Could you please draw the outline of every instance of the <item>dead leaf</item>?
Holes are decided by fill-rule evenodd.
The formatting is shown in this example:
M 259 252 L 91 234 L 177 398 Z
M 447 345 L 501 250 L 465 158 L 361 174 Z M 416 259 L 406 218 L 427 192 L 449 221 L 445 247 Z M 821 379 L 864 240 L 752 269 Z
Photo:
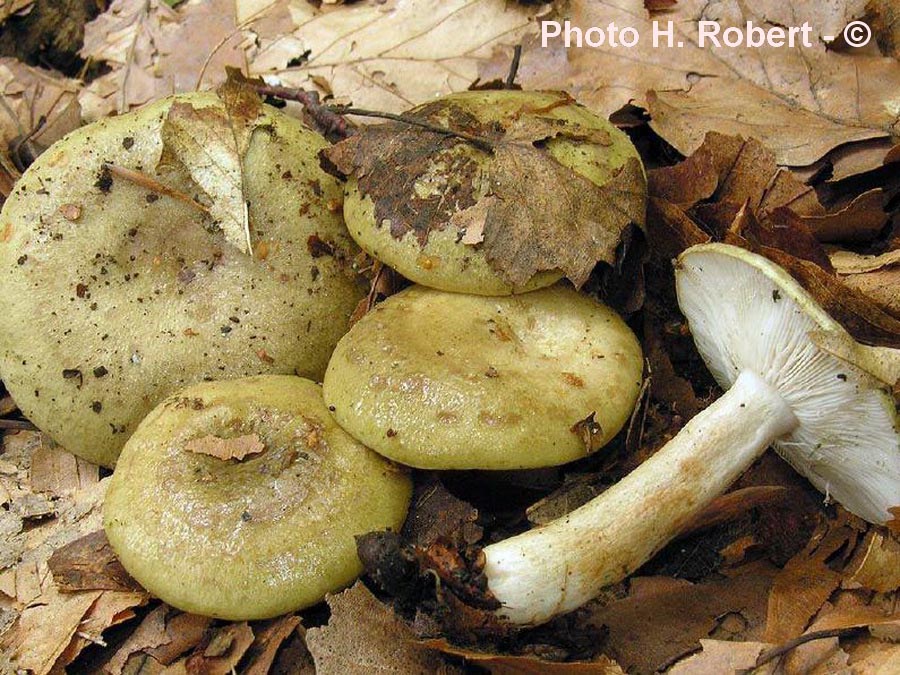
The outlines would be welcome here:
M 625 675 L 625 671 L 613 660 L 602 655 L 593 661 L 578 661 L 556 662 L 543 659 L 533 656 L 522 655 L 498 654 L 472 650 L 452 645 L 442 639 L 430 639 L 420 643 L 429 648 L 464 659 L 466 663 L 473 664 L 485 669 L 493 675 Z
M 103 529 L 84 536 L 56 549 L 49 558 L 48 565 L 57 586 L 61 591 L 69 592 L 91 590 L 142 591 L 141 587 L 124 569 L 112 550 Z
M 448 113 L 456 130 L 483 136 L 495 149 L 489 157 L 445 135 L 397 123 L 368 127 L 326 152 L 330 160 L 343 174 L 356 176 L 361 193 L 374 201 L 376 223 L 390 222 L 390 233 L 398 239 L 412 231 L 423 246 L 431 232 L 462 222 L 467 229 L 477 222 L 484 232 L 481 246 L 491 267 L 513 286 L 521 286 L 540 271 L 561 270 L 579 288 L 599 261 L 614 264 L 623 233 L 632 223 L 643 227 L 645 196 L 640 162 L 630 158 L 605 185 L 599 186 L 554 159 L 547 151 L 535 146 L 535 142 L 557 137 L 580 138 L 597 134 L 574 123 L 529 116 L 514 120 L 502 131 L 478 123 L 463 109 L 442 101 L 417 108 L 415 116 L 438 125 Z M 460 179 L 420 199 L 414 186 L 437 156 L 445 159 Z M 479 194 L 478 185 L 490 185 L 490 194 Z M 559 186 L 554 190 L 537 190 L 534 186 Z
M 888 214 L 884 211 L 885 195 L 881 188 L 875 188 L 861 194 L 843 209 L 826 215 L 798 216 L 792 212 L 789 212 L 821 242 L 871 242 L 884 228 L 888 221 Z
M 234 459 L 240 462 L 249 455 L 259 454 L 265 450 L 265 445 L 256 434 L 247 434 L 232 438 L 223 438 L 213 435 L 209 435 L 193 439 L 185 444 L 185 450 L 196 453 L 212 456 L 224 461 Z
M 766 564 L 752 563 L 734 572 L 732 578 L 696 584 L 682 580 L 660 577 L 633 578 L 631 584 L 631 591 L 628 597 L 591 611 L 590 624 L 608 628 L 608 637 L 604 643 L 604 651 L 625 669 L 641 672 L 654 672 L 695 649 L 699 641 L 708 638 L 726 617 L 734 613 L 740 626 L 733 635 L 736 639 L 760 639 L 765 618 L 765 597 L 773 581 L 775 570 Z
M 23 610 L 14 627 L 0 638 L 0 651 L 10 655 L 17 669 L 32 671 L 37 675 L 45 675 L 51 671 L 74 637 L 83 619 L 102 592 L 96 591 L 60 595 L 52 584 L 34 605 Z
M 850 581 L 880 592 L 889 592 L 900 588 L 900 539 L 895 535 L 873 528 L 868 533 L 858 549 L 854 558 L 848 566 L 846 573 Z
M 157 170 L 173 166 L 185 168 L 193 180 L 211 200 L 210 213 L 230 243 L 248 255 L 252 255 L 252 246 L 248 204 L 245 196 L 243 163 L 253 132 L 260 127 L 261 101 L 252 89 L 235 80 L 230 80 L 218 91 L 225 107 L 224 113 L 216 107 L 196 108 L 192 104 L 176 101 L 170 107 L 161 129 L 163 148 Z
M 866 6 L 866 18 L 874 34 L 880 49 L 885 56 L 900 58 L 900 9 L 890 0 L 869 0 Z
M 287 638 L 296 631 L 300 623 L 300 618 L 294 615 L 288 615 L 268 622 L 262 627 L 258 627 L 256 631 L 256 638 L 247 655 L 250 660 L 249 666 L 243 671 L 245 675 L 267 675 L 275 659 L 278 650 Z
M 765 636 L 764 641 L 779 644 L 794 638 L 803 633 L 810 621 L 818 612 L 841 582 L 841 575 L 831 569 L 826 563 L 834 553 L 852 541 L 857 536 L 851 521 L 825 522 L 813 536 L 805 549 L 792 558 L 778 574 L 769 594 Z
M 26 65 L 12 58 L 2 57 L 0 61 L 0 92 L 6 105 L 0 109 L 0 143 L 4 148 L 34 132 L 29 140 L 42 150 L 81 124 L 81 111 L 77 98 L 81 86 L 79 82 L 65 78 L 52 71 Z
M 260 21 L 287 14 L 286 3 L 266 2 L 248 16 L 238 14 L 238 7 L 257 3 L 236 3 L 229 0 L 189 0 L 172 9 L 162 0 L 115 0 L 104 13 L 86 25 L 82 57 L 106 64 L 110 71 L 93 80 L 81 93 L 80 98 L 87 120 L 99 119 L 113 112 L 125 112 L 149 101 L 166 95 L 195 90 L 204 72 L 203 88 L 220 85 L 225 79 L 225 67 L 230 66 L 241 68 L 256 54 L 262 35 L 252 30 Z
M 372 595 L 360 581 L 349 589 L 326 598 L 332 612 L 327 626 L 307 630 L 307 645 L 314 659 L 317 673 L 323 675 L 378 671 L 412 673 L 455 673 L 460 671 L 445 662 L 439 654 L 419 644 L 410 629 Z
M 848 21 L 861 15 L 863 2 L 818 4 L 762 0 L 751 4 L 730 0 L 710 4 L 704 0 L 682 0 L 663 15 L 649 15 L 642 0 L 621 0 L 612 4 L 576 0 L 565 15 L 577 27 L 606 26 L 612 22 L 633 27 L 642 39 L 629 49 L 608 45 L 563 49 L 561 39 L 553 40 L 543 49 L 537 37 L 527 43 L 518 80 L 526 89 L 564 88 L 601 115 L 608 115 L 629 101 L 650 110 L 653 128 L 684 155 L 693 154 L 709 130 L 759 139 L 775 152 L 779 165 L 808 166 L 840 144 L 890 135 L 899 115 L 889 101 L 900 84 L 900 63 L 875 56 L 847 55 L 827 50 L 820 36 L 839 34 Z M 793 26 L 808 21 L 813 28 L 810 47 L 699 47 L 699 21 L 715 21 L 724 29 L 747 24 Z M 672 48 L 664 36 L 655 47 L 652 39 L 655 19 L 665 31 L 671 19 L 673 30 Z M 506 66 L 500 58 L 483 69 L 482 79 L 500 78 Z
M 213 635 L 203 651 L 189 656 L 185 665 L 189 672 L 204 673 L 204 675 L 228 675 L 234 672 L 236 667 L 254 641 L 254 633 L 246 622 L 227 624 L 218 629 Z
M 85 488 L 99 481 L 98 467 L 67 452 L 52 442 L 49 441 L 41 444 L 32 456 L 30 474 L 31 487 L 35 492 L 46 493 L 53 497 L 60 497 Z
M 513 46 L 535 28 L 534 18 L 545 9 L 540 5 L 527 7 L 522 3 L 503 3 L 490 0 L 423 0 L 408 2 L 368 0 L 347 5 L 334 12 L 316 8 L 313 3 L 295 3 L 291 7 L 295 31 L 277 39 L 250 60 L 250 72 L 286 86 L 315 90 L 361 107 L 392 112 L 398 112 L 448 93 L 467 90 L 479 75 L 479 66 L 496 53 L 502 53 L 508 65 Z M 288 65 L 296 55 L 308 53 L 301 65 Z
M 55 669 L 65 666 L 73 662 L 87 646 L 94 644 L 105 646 L 102 633 L 109 628 L 127 621 L 135 617 L 134 608 L 145 604 L 148 599 L 147 594 L 142 592 L 106 591 L 101 594 L 81 621 L 73 638 L 67 647 L 57 660 Z
M 773 646 L 762 642 L 738 642 L 704 639 L 700 639 L 702 651 L 679 662 L 666 672 L 670 675 L 720 675 L 728 673 L 752 672 L 759 675 L 775 675 L 777 663 L 773 661 L 756 669 L 756 662 L 761 653 Z
M 900 284 L 900 249 L 876 256 L 864 256 L 847 251 L 832 251 L 831 256 L 832 263 L 844 284 L 872 300 L 893 316 L 900 318 L 900 295 L 896 292 Z
M 166 630 L 166 615 L 169 609 L 166 605 L 160 605 L 148 614 L 137 627 L 120 646 L 105 665 L 103 671 L 111 675 L 121 675 L 130 656 L 147 649 L 167 644 L 170 640 Z
M 170 611 L 165 623 L 165 631 L 167 639 L 164 643 L 155 646 L 149 645 L 141 650 L 164 666 L 170 665 L 186 652 L 202 643 L 208 628 L 212 622 L 212 618 L 186 613 L 178 613 L 172 614 Z

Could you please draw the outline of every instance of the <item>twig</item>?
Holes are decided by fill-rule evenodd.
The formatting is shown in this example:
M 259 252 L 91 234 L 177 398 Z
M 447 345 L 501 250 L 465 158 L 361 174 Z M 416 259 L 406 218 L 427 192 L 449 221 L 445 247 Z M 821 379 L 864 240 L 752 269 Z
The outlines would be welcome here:
M 345 127 L 346 123 L 342 116 L 349 115 L 385 119 L 425 129 L 435 133 L 459 138 L 479 149 L 490 154 L 494 152 L 494 145 L 485 138 L 428 122 L 403 114 L 397 114 L 347 106 L 327 106 L 319 103 L 317 94 L 303 90 L 262 84 L 253 84 L 254 89 L 260 94 L 298 102 L 304 105 L 317 122 L 325 128 L 338 130 Z M 342 121 L 337 123 L 335 116 Z
M 761 653 L 756 661 L 755 668 L 759 668 L 767 663 L 776 659 L 804 644 L 811 641 L 836 637 L 848 637 L 867 630 L 863 627 L 853 627 L 851 628 L 839 628 L 815 631 L 801 635 L 779 646 Z
M 474 147 L 493 155 L 494 147 L 490 141 L 482 137 L 427 122 L 401 114 L 397 114 L 343 106 L 328 106 L 329 110 L 341 115 L 354 115 L 384 119 L 422 128 L 435 133 L 456 137 L 466 141 Z
M 107 163 L 103 165 L 112 175 L 148 189 L 152 191 L 181 201 L 205 213 L 209 212 L 208 208 L 187 195 L 163 184 L 150 176 L 141 172 L 113 164 Z
M 27 420 L 5 419 L 0 419 L 0 429 L 7 430 L 37 430 L 37 427 Z
M 342 116 L 321 103 L 317 92 L 310 92 L 297 88 L 290 88 L 276 85 L 260 84 L 253 83 L 254 88 L 260 95 L 298 102 L 303 106 L 324 135 L 333 135 L 339 138 L 347 138 L 354 132 Z
M 515 85 L 515 81 L 519 68 L 522 51 L 522 44 L 517 44 L 514 48 L 514 52 L 513 57 L 504 87 L 506 89 L 512 89 Z

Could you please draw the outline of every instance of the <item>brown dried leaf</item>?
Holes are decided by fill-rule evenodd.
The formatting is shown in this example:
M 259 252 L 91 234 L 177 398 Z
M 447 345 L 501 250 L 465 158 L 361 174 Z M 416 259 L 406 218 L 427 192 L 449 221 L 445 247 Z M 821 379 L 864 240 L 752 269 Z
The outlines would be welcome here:
M 213 435 L 209 435 L 194 439 L 185 444 L 185 449 L 191 452 L 212 456 L 224 461 L 232 459 L 242 461 L 245 457 L 263 452 L 266 447 L 257 434 L 248 434 L 232 438 L 223 438 Z
M 555 662 L 542 659 L 534 656 L 491 653 L 467 649 L 453 645 L 442 639 L 431 639 L 421 642 L 425 646 L 453 656 L 463 658 L 467 662 L 485 669 L 493 675 L 625 675 L 625 671 L 612 659 L 601 655 L 593 661 Z
M 212 618 L 186 613 L 178 613 L 170 616 L 166 621 L 165 630 L 168 640 L 163 644 L 156 646 L 149 646 L 142 650 L 145 653 L 161 664 L 167 666 L 174 662 L 184 653 L 200 644 L 205 636 L 207 630 L 212 622 Z
M 37 448 L 32 457 L 30 475 L 31 488 L 36 492 L 46 493 L 53 497 L 61 497 L 99 482 L 99 468 L 75 456 L 51 442 L 44 442 Z
M 97 591 L 69 594 L 58 593 L 52 583 L 33 605 L 24 609 L 12 629 L 0 637 L 0 653 L 8 654 L 17 669 L 32 671 L 37 675 L 44 675 L 50 672 L 71 642 L 83 619 L 102 592 Z
M 116 557 L 103 530 L 98 530 L 54 550 L 48 561 L 49 568 L 59 590 L 67 592 L 90 590 L 142 591 L 140 586 L 125 570 Z
M 873 527 L 867 534 L 864 540 L 858 548 L 854 558 L 848 566 L 846 573 L 848 579 L 865 587 L 884 593 L 900 589 L 900 537 Z
M 900 58 L 900 8 L 891 0 L 870 0 L 866 6 L 867 14 L 866 18 L 872 29 L 880 49 L 885 56 Z
M 786 3 L 781 0 L 707 2 L 703 0 L 682 0 L 664 15 L 649 15 L 642 0 L 619 0 L 613 3 L 574 0 L 563 18 L 586 30 L 589 26 L 626 25 L 633 27 L 642 39 L 632 48 L 604 46 L 563 49 L 560 38 L 542 48 L 537 37 L 526 45 L 518 82 L 531 89 L 564 88 L 599 113 L 607 116 L 629 101 L 650 110 L 653 128 L 685 156 L 694 152 L 709 130 L 758 138 L 775 152 L 779 165 L 802 166 L 811 164 L 840 144 L 890 135 L 899 115 L 890 102 L 900 85 L 900 65 L 895 60 L 858 54 L 846 55 L 827 49 L 820 36 L 839 34 L 848 21 L 861 15 L 863 1 L 822 3 Z M 717 21 L 723 29 L 753 21 L 755 25 L 797 26 L 808 20 L 813 28 L 810 47 L 745 47 L 702 49 L 698 46 L 698 21 Z M 661 21 L 663 30 L 671 19 L 675 33 L 671 49 L 664 37 L 659 46 L 653 45 L 653 20 Z M 499 57 L 482 71 L 482 79 L 502 78 L 509 61 Z
M 765 248 L 760 252 L 787 270 L 817 301 L 834 319 L 843 325 L 853 337 L 863 343 L 880 345 L 900 349 L 900 319 L 893 316 L 872 299 L 812 263 L 794 257 L 777 249 Z
M 258 16 L 247 16 L 239 12 L 240 6 L 253 3 L 236 3 L 230 0 L 213 0 L 182 2 L 175 10 L 162 0 L 115 0 L 104 13 L 86 25 L 82 56 L 107 65 L 111 71 L 91 81 L 79 97 L 88 120 L 98 119 L 114 112 L 124 112 L 165 95 L 196 90 L 204 67 L 203 88 L 216 86 L 224 81 L 226 66 L 242 67 L 259 51 L 260 23 L 287 14 L 287 3 L 271 2 L 253 8 Z
M 291 634 L 295 633 L 300 623 L 300 619 L 295 615 L 288 615 L 271 621 L 256 630 L 256 640 L 249 650 L 247 655 L 250 660 L 248 667 L 243 671 L 244 675 L 267 675 L 275 659 L 278 650 Z
M 318 675 L 325 675 L 375 671 L 402 672 L 454 673 L 459 671 L 445 662 L 439 654 L 417 643 L 411 630 L 386 607 L 379 602 L 360 581 L 342 593 L 326 597 L 332 613 L 327 626 L 307 630 L 307 645 L 314 659 Z
M 533 4 L 496 2 L 492 0 L 418 0 L 414 2 L 367 0 L 346 5 L 334 13 L 314 3 L 292 3 L 291 12 L 296 28 L 294 33 L 281 36 L 250 60 L 250 72 L 265 75 L 284 85 L 312 90 L 344 100 L 351 99 L 356 106 L 392 112 L 399 112 L 447 93 L 466 90 L 478 78 L 479 67 L 496 53 L 502 53 L 508 67 L 513 46 L 535 28 L 534 18 L 545 8 Z M 290 61 L 309 50 L 301 67 L 289 65 Z
M 0 94 L 14 117 L 10 117 L 6 110 L 0 111 L 0 146 L 5 147 L 15 139 L 24 137 L 39 127 L 41 119 L 45 119 L 45 124 L 29 139 L 40 149 L 44 149 L 70 131 L 78 127 L 81 121 L 81 111 L 77 98 L 81 85 L 77 81 L 64 78 L 52 71 L 26 65 L 12 58 L 0 58 Z
M 632 580 L 630 596 L 593 611 L 589 621 L 592 625 L 605 626 L 609 632 L 604 651 L 628 671 L 654 672 L 695 649 L 699 640 L 707 638 L 721 627 L 727 616 L 738 625 L 726 627 L 733 637 L 746 640 L 760 638 L 765 618 L 765 598 L 776 571 L 766 564 L 752 563 L 735 571 L 732 578 L 697 584 L 663 577 L 639 577 Z
M 457 541 L 462 545 L 469 545 L 479 541 L 482 535 L 482 528 L 476 524 L 479 512 L 471 504 L 456 497 L 448 491 L 437 477 L 433 477 L 420 483 L 416 486 L 408 516 L 404 526 L 403 534 L 406 541 L 419 546 L 427 546 L 442 538 Z
M 171 640 L 166 630 L 166 615 L 169 610 L 167 606 L 161 605 L 152 611 L 142 620 L 140 624 L 126 639 L 103 667 L 103 672 L 113 675 L 121 675 L 131 655 L 155 647 L 167 644 Z
M 644 225 L 644 196 L 642 167 L 637 159 L 630 159 L 602 188 L 554 159 L 550 154 L 533 143 L 555 137 L 581 138 L 597 133 L 574 124 L 528 117 L 500 132 L 475 124 L 468 114 L 441 101 L 417 110 L 417 117 L 440 124 L 439 115 L 450 115 L 456 129 L 485 137 L 495 148 L 490 158 L 452 151 L 463 141 L 407 125 L 392 123 L 367 128 L 326 152 L 329 159 L 343 174 L 357 176 L 360 192 L 374 201 L 376 222 L 389 221 L 391 234 L 399 239 L 412 230 L 423 245 L 431 232 L 459 224 L 479 227 L 484 235 L 481 245 L 491 266 L 512 285 L 521 286 L 540 271 L 561 270 L 577 287 L 583 284 L 598 261 L 613 264 L 625 231 L 631 224 Z M 463 186 L 458 190 L 455 181 L 443 192 L 416 199 L 415 183 L 437 154 L 446 155 Z M 491 186 L 489 195 L 478 196 L 473 181 L 474 177 Z M 548 191 L 534 188 L 547 185 L 560 186 L 548 200 Z
M 761 653 L 773 646 L 762 642 L 738 642 L 704 639 L 700 639 L 702 651 L 679 662 L 666 672 L 670 675 L 720 675 L 728 673 L 752 672 L 759 675 L 775 675 L 777 663 L 771 662 L 756 669 L 756 662 Z
M 139 592 L 107 591 L 102 593 L 81 621 L 74 637 L 57 661 L 56 668 L 67 665 L 74 661 L 85 648 L 91 644 L 103 644 L 102 633 L 109 628 L 127 621 L 135 617 L 134 608 L 145 604 L 148 599 L 147 593 Z
M 203 651 L 194 654 L 189 657 L 185 665 L 188 672 L 201 673 L 205 675 L 228 675 L 234 672 L 236 667 L 255 640 L 254 634 L 247 622 L 227 624 L 218 629 L 213 635 Z
M 792 558 L 778 574 L 769 595 L 765 637 L 765 641 L 778 644 L 794 638 L 803 633 L 810 621 L 819 611 L 841 582 L 841 575 L 831 569 L 827 562 L 834 553 L 854 540 L 857 533 L 851 521 L 839 521 L 824 523 L 813 536 L 805 549 Z
M 230 243 L 247 254 L 252 256 L 252 247 L 248 207 L 244 192 L 244 160 L 253 132 L 261 126 L 258 120 L 262 110 L 261 101 L 254 91 L 236 78 L 231 78 L 218 91 L 225 105 L 224 115 L 218 108 L 195 108 L 189 103 L 175 102 L 170 107 L 161 129 L 163 148 L 158 167 L 184 167 L 194 181 L 211 200 L 210 213 Z
M 836 251 L 831 254 L 832 263 L 844 284 L 868 297 L 894 317 L 900 318 L 900 266 L 900 249 L 877 256 L 863 256 L 847 251 Z
M 798 216 L 791 211 L 790 214 L 809 230 L 820 242 L 865 242 L 872 241 L 888 222 L 888 214 L 884 211 L 885 193 L 880 187 L 862 193 L 843 209 L 826 215 Z

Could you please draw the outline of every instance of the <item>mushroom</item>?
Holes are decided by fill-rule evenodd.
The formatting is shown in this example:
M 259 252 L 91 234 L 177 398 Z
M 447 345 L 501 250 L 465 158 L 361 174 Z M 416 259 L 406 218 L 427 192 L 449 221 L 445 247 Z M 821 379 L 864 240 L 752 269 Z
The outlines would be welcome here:
M 465 91 L 440 98 L 408 111 L 405 116 L 475 137 L 490 146 L 490 151 L 452 135 L 431 133 L 420 127 L 397 123 L 370 126 L 326 153 L 347 179 L 343 212 L 351 234 L 363 250 L 417 283 L 442 290 L 500 296 L 549 286 L 566 275 L 579 287 L 598 261 L 613 263 L 627 227 L 644 224 L 646 181 L 639 155 L 627 136 L 606 120 L 588 111 L 563 92 Z
M 763 257 L 729 245 L 711 244 L 691 247 L 676 262 L 676 292 L 701 354 L 726 394 L 692 419 L 674 438 L 631 473 L 590 502 L 555 521 L 484 548 L 485 572 L 489 589 L 502 605 L 499 611 L 506 619 L 519 624 L 536 624 L 576 608 L 596 596 L 600 589 L 629 575 L 671 540 L 691 518 L 722 492 L 771 445 L 819 489 L 857 515 L 876 524 L 891 519 L 890 508 L 900 505 L 900 446 L 894 402 L 882 383 L 818 346 L 809 333 L 824 331 L 845 340 L 851 339 L 786 272 Z
M 328 144 L 300 122 L 254 100 L 239 110 L 252 116 L 238 121 L 229 102 L 210 92 L 170 97 L 132 113 L 101 120 L 71 133 L 38 158 L 16 185 L 0 216 L 0 375 L 22 411 L 41 429 L 74 454 L 109 467 L 141 418 L 164 396 L 192 382 L 267 373 L 296 374 L 319 379 L 363 292 L 345 268 L 356 248 L 343 225 L 340 211 L 342 196 L 338 183 L 318 167 L 317 152 Z M 242 147 L 230 147 L 232 130 L 245 136 Z
M 355 536 L 372 531 L 401 528 L 411 496 L 411 483 L 406 473 L 363 446 L 338 427 L 322 402 L 321 388 L 313 382 L 293 376 L 269 375 L 195 385 L 165 399 L 150 413 L 126 443 L 111 480 L 103 507 L 104 525 L 110 543 L 125 569 L 149 592 L 181 610 L 229 620 L 261 619 L 275 616 L 320 602 L 324 595 L 349 584 L 363 569 L 356 552 Z
M 341 426 L 361 442 L 385 456 L 409 466 L 432 469 L 514 469 L 551 466 L 578 459 L 608 443 L 629 417 L 641 387 L 642 363 L 641 349 L 631 329 L 610 309 L 568 287 L 558 286 L 515 296 L 488 297 L 453 293 L 415 286 L 390 297 L 363 318 L 340 341 L 329 364 L 323 383 L 324 398 Z

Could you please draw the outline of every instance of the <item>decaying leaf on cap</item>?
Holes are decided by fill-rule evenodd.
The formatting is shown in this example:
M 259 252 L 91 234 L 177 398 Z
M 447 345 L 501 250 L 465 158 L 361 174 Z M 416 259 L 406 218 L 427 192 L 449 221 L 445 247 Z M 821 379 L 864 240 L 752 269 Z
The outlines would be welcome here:
M 522 287 L 539 273 L 559 271 L 580 287 L 598 262 L 615 263 L 626 228 L 633 224 L 643 227 L 646 189 L 642 165 L 637 156 L 622 159 L 617 144 L 620 132 L 557 115 L 554 111 L 575 103 L 564 93 L 470 92 L 422 105 L 407 114 L 414 119 L 478 138 L 488 149 L 479 148 L 460 137 L 398 122 L 369 127 L 325 153 L 341 173 L 356 178 L 360 193 L 374 202 L 374 226 L 387 228 L 397 241 L 412 233 L 422 248 L 439 232 L 455 227 L 464 243 L 481 248 L 491 269 L 513 287 Z M 616 157 L 607 167 L 581 165 L 572 157 L 578 150 L 547 149 L 554 140 L 603 147 Z M 488 116 L 477 107 L 495 104 L 510 107 L 513 114 Z M 352 235 L 358 236 L 352 218 L 348 218 Z

